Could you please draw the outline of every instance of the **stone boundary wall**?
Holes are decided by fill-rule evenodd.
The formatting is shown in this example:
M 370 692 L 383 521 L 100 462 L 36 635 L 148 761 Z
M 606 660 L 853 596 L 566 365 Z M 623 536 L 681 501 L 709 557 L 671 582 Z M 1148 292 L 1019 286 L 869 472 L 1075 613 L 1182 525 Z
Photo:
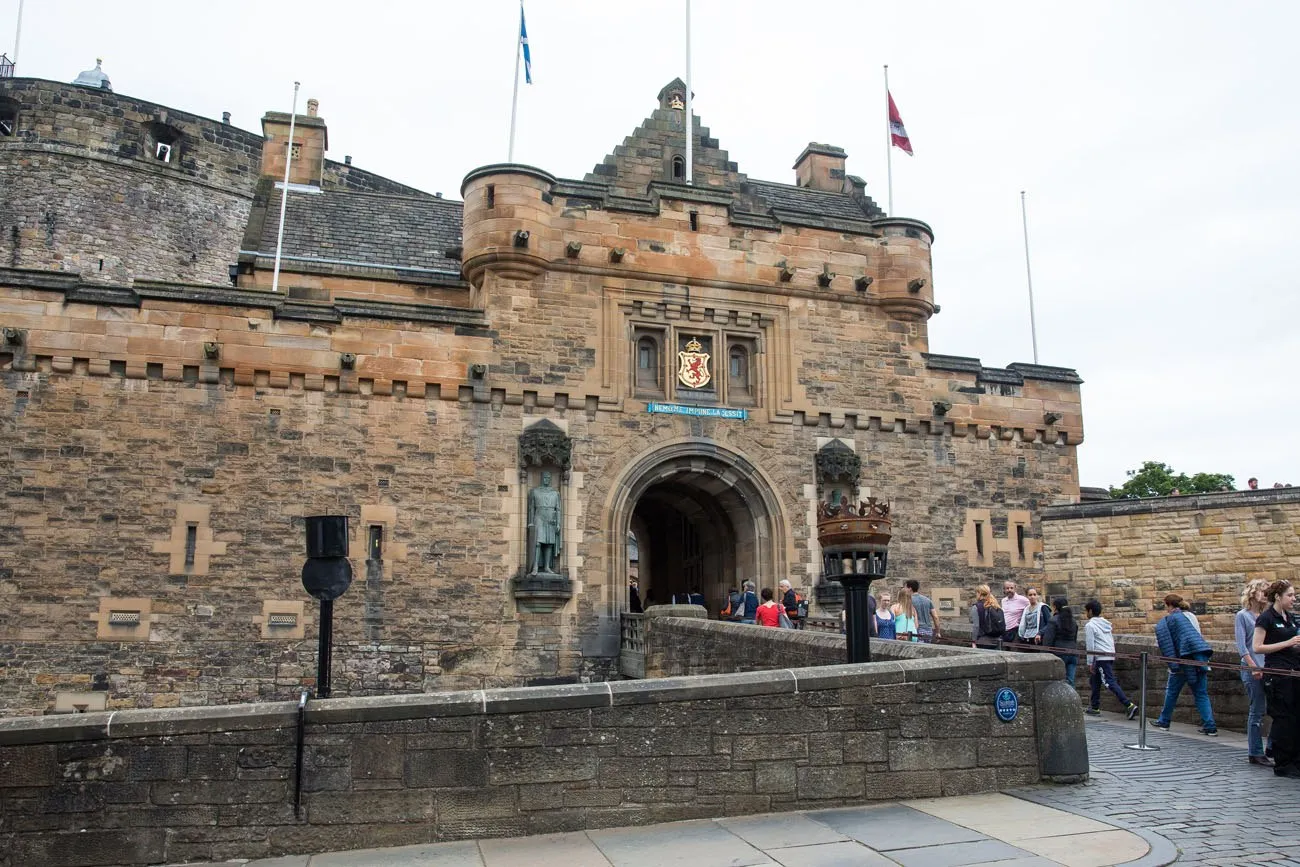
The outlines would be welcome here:
M 1064 588 L 1069 598 L 1080 606 L 1089 598 L 1098 598 L 1117 632 L 1149 634 L 1164 613 L 1162 599 L 1167 592 L 1180 593 L 1196 610 L 1206 638 L 1231 641 L 1242 588 L 1250 579 L 1300 580 L 1300 487 L 1050 506 L 1041 512 L 1047 588 Z
M 1232 642 L 1210 641 L 1213 650 L 1212 663 L 1234 668 L 1211 668 L 1209 682 L 1209 693 L 1216 722 L 1220 728 L 1244 732 L 1249 705 L 1237 668 L 1240 659 Z M 1162 707 L 1168 671 L 1166 664 L 1155 659 L 1160 653 L 1154 636 L 1114 635 L 1117 657 L 1138 655 L 1143 652 L 1149 653 L 1147 680 L 1148 696 L 1146 710 L 1149 718 L 1155 718 Z M 1121 686 L 1132 701 L 1138 702 L 1140 693 L 1140 661 L 1136 659 L 1116 658 L 1115 671 Z M 1080 639 L 1075 686 L 1084 707 L 1090 702 L 1090 688 L 1084 644 Z M 1173 721 L 1198 724 L 1200 719 L 1189 689 L 1185 688 L 1176 705 Z M 1100 705 L 1105 710 L 1119 711 L 1118 701 L 1103 687 Z M 969 638 L 969 624 L 964 623 L 958 628 L 946 630 L 951 639 Z M 1076 611 L 1083 606 L 1075 605 Z
M 307 707 L 301 820 L 293 813 L 297 705 L 288 703 L 0 719 L 0 867 L 129 864 L 258 857 L 482 837 L 518 835 L 851 804 L 874 800 L 986 792 L 1039 781 L 1041 728 L 1059 680 L 1059 662 L 1004 654 L 950 654 L 937 658 L 656 680 L 317 701 Z M 1003 685 L 1016 690 L 1022 704 L 1014 722 L 1001 723 L 993 712 L 993 695 Z M 1072 708 L 1072 724 L 1082 739 L 1082 717 Z

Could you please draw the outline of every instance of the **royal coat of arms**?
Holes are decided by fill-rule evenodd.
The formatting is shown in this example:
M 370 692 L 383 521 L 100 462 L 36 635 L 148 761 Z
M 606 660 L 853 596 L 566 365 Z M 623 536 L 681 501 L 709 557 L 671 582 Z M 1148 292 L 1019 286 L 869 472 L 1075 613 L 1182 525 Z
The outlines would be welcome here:
M 711 375 L 709 369 L 710 354 L 702 351 L 703 347 L 698 340 L 692 339 L 685 345 L 685 351 L 678 351 L 679 363 L 678 379 L 681 383 L 690 388 L 704 388 L 711 380 Z

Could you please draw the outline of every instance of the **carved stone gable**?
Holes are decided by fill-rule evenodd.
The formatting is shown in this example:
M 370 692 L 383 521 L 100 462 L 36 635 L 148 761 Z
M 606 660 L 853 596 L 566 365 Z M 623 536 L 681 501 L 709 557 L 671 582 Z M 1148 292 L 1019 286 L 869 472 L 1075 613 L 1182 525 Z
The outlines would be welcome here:
M 567 472 L 571 464 L 572 440 L 559 427 L 549 420 L 542 420 L 526 429 L 519 437 L 519 464 L 521 472 L 531 466 L 553 466 Z
M 835 482 L 843 482 L 856 487 L 861 471 L 861 458 L 850 448 L 839 440 L 833 440 L 819 449 L 815 456 L 817 481 L 820 487 Z

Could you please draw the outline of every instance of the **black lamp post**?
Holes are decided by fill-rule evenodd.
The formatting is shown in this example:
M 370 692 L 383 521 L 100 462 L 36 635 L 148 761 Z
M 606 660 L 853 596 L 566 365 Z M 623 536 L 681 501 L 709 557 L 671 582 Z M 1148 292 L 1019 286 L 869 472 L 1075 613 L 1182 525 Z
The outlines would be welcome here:
M 870 662 L 870 618 L 869 589 L 872 581 L 886 576 L 888 547 L 892 532 L 888 504 L 871 498 L 855 506 L 842 497 L 840 504 L 823 504 L 819 506 L 818 534 L 823 554 L 825 578 L 840 581 L 845 591 L 845 625 L 848 663 Z
M 347 516 L 312 516 L 305 518 L 307 560 L 302 570 L 302 582 L 308 593 L 320 601 L 317 689 L 317 696 L 324 699 L 330 696 L 330 671 L 332 636 L 332 613 L 333 601 L 347 590 L 352 580 L 352 568 L 347 558 L 348 548 Z

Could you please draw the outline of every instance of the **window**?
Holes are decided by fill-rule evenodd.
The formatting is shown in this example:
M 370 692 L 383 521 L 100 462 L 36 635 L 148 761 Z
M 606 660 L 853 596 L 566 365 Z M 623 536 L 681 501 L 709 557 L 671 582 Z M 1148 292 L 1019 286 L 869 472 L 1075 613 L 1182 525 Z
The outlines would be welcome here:
M 162 122 L 157 121 L 146 124 L 151 146 L 148 152 L 159 162 L 170 164 L 178 164 L 181 151 L 180 144 L 183 134 L 179 129 Z
M 975 532 L 975 538 L 977 558 L 981 560 L 985 558 L 984 545 L 984 533 L 983 535 L 984 526 L 982 522 L 977 521 L 974 526 Z
M 698 212 L 694 211 L 689 211 L 689 223 L 691 231 L 698 231 L 699 227 Z
M 636 384 L 638 388 L 657 390 L 661 388 L 661 366 L 659 360 L 659 348 L 658 341 L 652 336 L 647 335 L 640 338 L 637 343 L 636 376 Z
M 379 561 L 383 559 L 382 555 L 383 549 L 383 525 L 371 525 L 369 529 L 367 550 L 368 548 L 368 560 Z
M 193 522 L 188 522 L 186 529 L 186 534 L 184 556 L 184 565 L 187 570 L 194 566 L 197 543 L 197 523 Z
M 10 137 L 16 135 L 17 125 L 18 105 L 15 101 L 6 99 L 0 99 L 0 137 Z
M 673 156 L 671 165 L 672 169 L 672 180 L 685 180 L 685 160 L 681 155 Z
M 727 359 L 727 403 L 743 405 L 755 403 L 755 390 L 753 386 L 753 372 L 754 346 L 749 340 L 732 340 L 729 345 Z
M 486 185 L 486 207 L 490 209 L 495 207 L 495 189 L 494 185 Z
M 290 150 L 291 160 L 296 161 L 301 160 L 302 150 L 302 143 L 296 142 L 291 144 Z

